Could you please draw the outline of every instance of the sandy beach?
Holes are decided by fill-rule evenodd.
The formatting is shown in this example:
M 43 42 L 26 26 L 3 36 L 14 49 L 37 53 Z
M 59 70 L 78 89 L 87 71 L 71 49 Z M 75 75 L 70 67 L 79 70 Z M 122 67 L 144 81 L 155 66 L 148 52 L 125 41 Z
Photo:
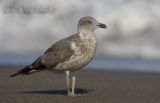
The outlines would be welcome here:
M 75 73 L 77 76 L 76 93 L 78 93 L 82 95 L 83 96 L 73 98 L 65 96 L 66 92 L 65 81 L 65 75 L 63 74 L 56 74 L 49 72 L 41 72 L 27 76 L 21 76 L 13 78 L 9 76 L 14 73 L 19 69 L 16 67 L 0 67 L 0 103 L 159 103 L 160 101 L 160 73 L 127 72 L 123 72 L 99 70 L 81 70 Z

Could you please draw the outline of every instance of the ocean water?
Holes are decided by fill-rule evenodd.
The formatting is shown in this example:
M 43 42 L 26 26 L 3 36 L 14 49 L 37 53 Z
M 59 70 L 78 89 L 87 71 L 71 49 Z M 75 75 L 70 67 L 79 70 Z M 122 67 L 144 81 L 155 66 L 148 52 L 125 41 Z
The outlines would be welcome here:
M 106 57 L 100 58 L 102 57 L 96 57 L 88 66 L 89 68 L 96 69 L 101 69 L 120 71 L 132 71 L 147 72 L 160 72 L 160 60 L 148 60 L 144 59 L 130 58 L 116 58 Z
M 94 69 L 107 70 L 124 71 L 131 71 L 148 72 L 160 72 L 160 60 L 148 60 L 144 59 L 130 58 L 124 58 L 108 57 L 101 57 L 97 56 L 84 68 Z M 0 55 L 0 64 L 3 65 L 24 65 L 24 66 L 29 64 L 33 62 L 40 54 L 41 53 L 36 53 L 32 54 L 23 55 L 25 54 L 18 55 L 12 54 L 6 54 Z

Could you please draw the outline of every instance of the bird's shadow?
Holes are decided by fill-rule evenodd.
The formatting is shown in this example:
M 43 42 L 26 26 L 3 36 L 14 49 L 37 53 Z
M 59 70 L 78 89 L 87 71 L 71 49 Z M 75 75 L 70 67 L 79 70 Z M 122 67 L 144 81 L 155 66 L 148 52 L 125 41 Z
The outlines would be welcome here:
M 67 90 L 66 89 L 62 90 L 64 89 L 58 89 L 56 90 L 51 90 L 37 91 L 19 91 L 19 93 L 27 93 L 31 94 L 29 93 L 34 94 L 45 94 L 58 95 L 66 95 L 67 94 Z M 79 88 L 75 88 L 75 93 L 78 94 L 85 94 L 91 91 L 93 91 L 93 89 L 87 89 Z

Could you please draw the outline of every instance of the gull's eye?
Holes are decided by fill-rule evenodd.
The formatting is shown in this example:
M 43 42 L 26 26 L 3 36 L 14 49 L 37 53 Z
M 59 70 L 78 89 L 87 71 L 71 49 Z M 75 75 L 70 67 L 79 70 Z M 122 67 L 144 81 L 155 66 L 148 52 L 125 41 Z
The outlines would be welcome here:
M 86 20 L 79 23 L 81 24 L 80 25 L 82 26 L 85 25 L 83 26 L 91 24 L 93 22 L 89 20 Z
M 90 24 L 93 22 L 89 20 L 88 21 L 87 19 L 87 23 Z

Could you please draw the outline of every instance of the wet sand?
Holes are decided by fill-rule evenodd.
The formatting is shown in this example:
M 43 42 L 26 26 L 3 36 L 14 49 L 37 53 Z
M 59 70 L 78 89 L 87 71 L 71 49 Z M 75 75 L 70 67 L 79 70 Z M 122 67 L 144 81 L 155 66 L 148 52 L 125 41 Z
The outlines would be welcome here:
M 0 67 L 0 103 L 159 103 L 160 101 L 160 73 L 154 73 L 122 72 L 99 70 L 81 70 L 75 73 L 77 76 L 76 93 L 78 93 L 82 95 L 83 96 L 73 98 L 65 96 L 66 92 L 65 85 L 65 75 L 63 74 L 56 74 L 45 71 L 46 72 L 41 72 L 27 76 L 21 76 L 13 78 L 9 77 L 9 76 L 17 71 L 16 67 Z

